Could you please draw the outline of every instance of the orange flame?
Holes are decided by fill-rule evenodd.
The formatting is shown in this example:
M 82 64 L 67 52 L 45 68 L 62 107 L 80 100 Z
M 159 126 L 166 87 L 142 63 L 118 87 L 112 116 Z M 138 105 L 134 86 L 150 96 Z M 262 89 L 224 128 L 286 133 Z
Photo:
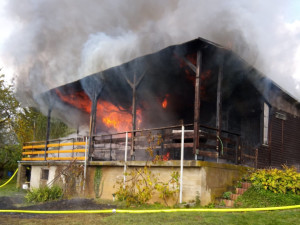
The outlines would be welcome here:
M 132 130 L 132 116 L 129 112 L 124 110 L 121 106 L 121 108 L 116 107 L 116 106 L 109 102 L 104 101 L 100 101 L 102 102 L 98 104 L 97 109 L 97 117 L 101 118 L 101 120 L 105 125 L 106 127 L 111 128 L 119 132 Z M 141 110 L 137 108 L 137 127 L 139 127 L 141 123 Z
M 167 98 L 169 97 L 169 94 L 166 94 L 161 104 L 162 106 L 162 108 L 166 109 L 168 104 L 168 102 Z
M 117 132 L 128 131 L 132 130 L 132 114 L 127 111 L 121 107 L 119 108 L 111 103 L 103 100 L 97 103 L 97 121 L 101 121 L 108 128 L 110 128 Z M 67 103 L 73 106 L 90 114 L 91 110 L 91 102 L 88 96 L 83 92 L 78 92 L 75 94 L 64 95 L 63 93 L 56 89 L 56 93 L 62 101 Z M 141 110 L 137 108 L 137 128 L 141 127 L 140 126 L 142 121 Z
M 166 98 L 165 98 L 162 103 L 162 107 L 165 109 L 166 108 L 168 103 Z

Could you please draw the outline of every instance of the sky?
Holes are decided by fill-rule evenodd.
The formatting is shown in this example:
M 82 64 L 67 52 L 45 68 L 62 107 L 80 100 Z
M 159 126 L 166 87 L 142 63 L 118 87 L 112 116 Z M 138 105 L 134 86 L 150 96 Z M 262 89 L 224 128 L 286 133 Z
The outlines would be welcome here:
M 87 75 L 115 66 L 139 56 L 157 51 L 170 45 L 183 43 L 198 37 L 202 37 L 222 45 L 232 44 L 234 51 L 300 100 L 300 0 L 251 0 L 167 0 L 163 1 L 157 0 L 148 1 L 138 0 L 31 0 L 26 1 L 14 0 L 0 0 L 0 67 L 5 75 L 8 82 L 14 79 L 17 95 L 25 104 L 33 105 L 36 95 L 49 89 L 81 78 Z

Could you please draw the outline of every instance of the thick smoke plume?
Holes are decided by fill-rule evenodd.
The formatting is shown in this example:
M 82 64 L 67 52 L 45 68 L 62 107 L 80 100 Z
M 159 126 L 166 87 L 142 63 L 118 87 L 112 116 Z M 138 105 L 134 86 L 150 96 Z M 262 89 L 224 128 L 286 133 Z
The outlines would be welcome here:
M 34 0 L 28 1 L 8 0 L 5 10 L 8 18 L 17 22 L 16 26 L 1 53 L 1 57 L 5 60 L 7 66 L 12 67 L 17 78 L 17 92 L 21 101 L 28 104 L 35 104 L 35 97 L 49 89 L 78 79 L 90 74 L 115 66 L 139 56 L 157 51 L 172 44 L 177 44 L 201 37 L 231 48 L 251 64 L 276 81 L 295 96 L 300 96 L 292 77 L 298 75 L 296 57 L 299 56 L 300 32 L 292 28 L 298 25 L 285 23 L 282 15 L 289 10 L 289 1 L 273 0 L 268 1 L 254 0 L 226 0 L 150 0 L 101 0 Z

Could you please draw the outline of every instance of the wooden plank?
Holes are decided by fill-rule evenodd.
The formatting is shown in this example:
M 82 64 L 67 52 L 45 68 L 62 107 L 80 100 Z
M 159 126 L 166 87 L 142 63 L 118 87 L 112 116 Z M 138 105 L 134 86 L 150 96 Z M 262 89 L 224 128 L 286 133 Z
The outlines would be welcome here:
M 30 146 L 24 146 L 23 149 L 44 149 L 45 147 L 45 145 L 34 145 Z
M 246 157 L 252 159 L 256 159 L 256 156 L 246 155 L 248 154 L 242 154 L 242 157 Z
M 45 159 L 43 158 L 23 158 L 20 160 L 25 161 L 45 161 Z
M 214 158 L 218 158 L 218 154 L 219 156 L 218 152 L 212 152 L 199 150 L 199 154 L 200 156 L 204 156 Z
M 73 146 L 83 145 L 84 147 L 85 143 L 86 142 L 72 142 L 70 143 L 51 144 L 48 144 L 47 146 L 48 148 L 53 147 L 59 147 L 67 146 L 71 146 L 75 145 Z M 32 145 L 30 146 L 23 146 L 23 150 L 28 149 L 41 149 L 45 148 L 45 145 Z
M 166 148 L 180 148 L 181 147 L 181 143 L 168 143 L 170 144 L 165 144 L 163 145 L 165 149 Z M 184 147 L 187 148 L 192 148 L 193 147 L 193 143 L 184 143 Z
M 73 153 L 71 152 L 78 153 L 84 153 L 85 151 L 85 149 L 81 149 L 67 150 L 62 150 L 56 149 L 58 150 L 49 150 L 46 152 L 47 154 L 56 153 Z M 21 154 L 26 155 L 31 155 L 44 154 L 44 151 L 34 151 L 32 152 L 24 152 Z
M 85 157 L 47 157 L 46 160 L 49 160 L 53 161 L 51 160 L 56 161 L 54 160 L 61 161 L 66 161 L 81 160 L 85 160 Z M 22 158 L 22 161 L 45 161 L 44 158 Z
M 85 157 L 47 157 L 47 160 L 52 160 L 56 161 L 54 160 L 63 161 L 67 161 L 80 160 L 84 161 L 85 159 Z
M 48 147 L 59 147 L 68 146 L 72 146 L 75 145 L 73 146 L 83 145 L 83 146 L 87 143 L 83 142 L 75 142 L 73 143 L 72 141 L 71 143 L 67 143 L 53 144 L 48 144 Z

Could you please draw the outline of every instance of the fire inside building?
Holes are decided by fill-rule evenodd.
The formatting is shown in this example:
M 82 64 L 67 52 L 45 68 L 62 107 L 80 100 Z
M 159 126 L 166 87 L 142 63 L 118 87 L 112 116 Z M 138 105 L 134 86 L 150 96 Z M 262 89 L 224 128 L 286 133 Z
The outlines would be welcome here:
M 180 160 L 181 145 L 184 149 L 184 158 L 185 162 L 196 161 L 206 161 L 221 164 L 241 165 L 261 168 L 266 167 L 279 167 L 284 164 L 298 166 L 300 162 L 300 117 L 300 104 L 296 99 L 232 51 L 202 38 L 199 38 L 186 43 L 168 47 L 158 52 L 137 58 L 131 61 L 48 91 L 41 96 L 48 109 L 48 116 L 54 115 L 77 127 L 80 135 L 83 131 L 88 131 L 82 136 L 78 135 L 69 139 L 49 140 L 50 123 L 48 123 L 48 130 L 45 142 L 37 142 L 25 143 L 23 149 L 23 158 L 18 167 L 39 165 L 41 168 L 46 165 L 71 161 L 84 162 L 87 166 L 100 165 L 120 161 L 131 163 L 150 160 L 157 156 L 164 161 Z M 30 185 L 35 186 L 31 177 Z

